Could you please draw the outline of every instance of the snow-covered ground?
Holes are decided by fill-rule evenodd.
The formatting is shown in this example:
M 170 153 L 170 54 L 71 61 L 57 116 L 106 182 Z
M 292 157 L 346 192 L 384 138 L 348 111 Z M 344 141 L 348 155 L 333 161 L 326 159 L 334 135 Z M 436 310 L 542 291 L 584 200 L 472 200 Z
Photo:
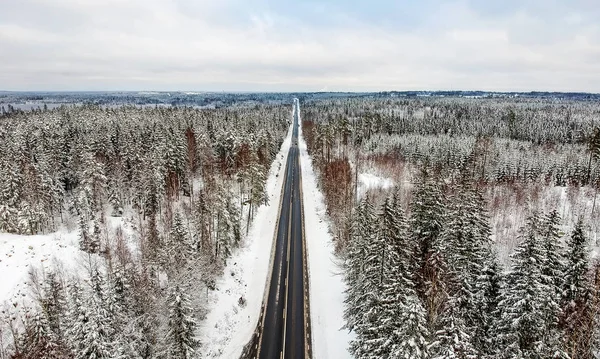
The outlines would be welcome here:
M 307 259 L 309 275 L 310 307 L 313 353 L 313 359 L 324 359 L 351 358 L 347 350 L 349 342 L 353 335 L 343 328 L 344 322 L 343 317 L 345 284 L 343 280 L 342 271 L 337 262 L 334 252 L 334 247 L 329 229 L 328 221 L 323 196 L 317 185 L 317 181 L 302 133 L 300 128 L 299 137 L 300 160 L 302 175 L 302 185 L 305 227 L 304 226 L 307 249 Z M 370 185 L 374 185 L 373 177 L 366 175 L 365 180 Z
M 364 194 L 368 191 L 372 189 L 388 189 L 392 188 L 395 184 L 393 180 L 389 178 L 382 177 L 372 173 L 367 172 L 363 173 L 358 173 L 358 189 L 357 187 L 358 194 L 358 198 L 362 198 Z
M 276 221 L 278 217 L 280 199 L 285 169 L 285 164 L 291 140 L 291 126 L 274 163 L 272 163 L 267 183 L 270 205 L 260 207 L 257 211 L 244 244 L 229 260 L 223 276 L 217 283 L 217 289 L 209 293 L 207 306 L 208 314 L 202 322 L 198 333 L 201 346 L 199 352 L 201 357 L 238 358 L 254 332 L 260 315 L 266 281 L 269 270 L 272 246 L 274 239 Z M 245 298 L 245 305 L 240 305 L 240 298 Z
M 67 278 L 84 273 L 89 263 L 90 258 L 88 254 L 80 250 L 78 241 L 79 237 L 77 229 L 73 229 L 68 223 L 56 232 L 43 235 L 20 235 L 5 233 L 0 233 L 0 271 L 1 275 L 0 290 L 0 305 L 10 304 L 15 307 L 15 303 L 19 303 L 26 299 L 30 292 L 29 274 L 32 270 L 47 271 L 59 271 L 65 274 Z M 107 217 L 107 230 L 113 233 L 119 226 L 123 231 L 131 250 L 135 250 L 131 245 L 131 230 L 125 217 Z M 94 260 L 100 257 L 94 255 Z
M 70 271 L 75 270 L 80 259 L 80 253 L 77 232 L 59 232 L 47 235 L 37 235 L 31 236 L 0 233 L 0 271 L 1 275 L 0 296 L 0 303 L 7 304 L 17 307 L 31 294 L 29 290 L 28 276 L 31 269 L 55 270 L 60 260 L 61 270 Z

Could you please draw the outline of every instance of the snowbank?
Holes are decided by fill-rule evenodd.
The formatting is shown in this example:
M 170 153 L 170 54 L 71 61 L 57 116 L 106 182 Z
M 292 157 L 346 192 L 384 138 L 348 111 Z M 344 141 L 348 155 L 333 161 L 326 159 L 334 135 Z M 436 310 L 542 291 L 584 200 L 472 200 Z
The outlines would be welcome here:
M 203 345 L 199 351 L 201 357 L 239 358 L 243 348 L 249 341 L 256 327 L 261 310 L 267 276 L 269 271 L 272 244 L 273 244 L 285 169 L 285 164 L 291 140 L 291 125 L 288 133 L 275 160 L 271 166 L 267 184 L 270 205 L 260 207 L 257 211 L 250 228 L 244 247 L 240 248 L 229 260 L 223 276 L 216 284 L 217 289 L 208 294 L 208 313 L 199 330 L 199 339 Z M 244 298 L 246 302 L 244 306 L 239 305 L 240 298 Z
M 309 286 L 313 355 L 313 359 L 334 359 L 351 357 L 347 349 L 353 334 L 341 328 L 344 324 L 343 318 L 345 285 L 343 281 L 342 271 L 337 264 L 331 235 L 329 231 L 325 206 L 322 193 L 317 186 L 317 181 L 302 133 L 300 128 L 299 137 L 300 160 L 302 175 L 302 185 L 305 228 L 304 226 L 307 249 L 307 259 L 310 282 Z

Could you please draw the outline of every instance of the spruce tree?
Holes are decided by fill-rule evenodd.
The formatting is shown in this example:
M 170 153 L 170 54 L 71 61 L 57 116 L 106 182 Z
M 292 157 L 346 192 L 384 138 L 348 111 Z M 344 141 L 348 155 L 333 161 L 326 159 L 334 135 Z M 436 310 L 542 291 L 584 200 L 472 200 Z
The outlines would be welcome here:
M 481 357 L 488 357 L 493 355 L 496 349 L 495 345 L 498 332 L 497 327 L 500 320 L 500 312 L 498 309 L 502 286 L 502 270 L 497 261 L 495 253 L 489 248 L 484 255 L 484 264 L 480 271 L 475 283 L 475 287 L 473 299 L 475 310 L 473 320 L 473 342 Z
M 562 297 L 563 305 L 568 308 L 573 306 L 579 301 L 583 299 L 589 290 L 589 282 L 586 276 L 588 272 L 588 253 L 587 244 L 588 240 L 584 233 L 583 223 L 580 219 L 577 223 L 567 243 L 568 251 L 566 257 L 564 282 L 562 292 Z
M 352 230 L 351 239 L 345 254 L 345 280 L 347 287 L 345 294 L 345 301 L 346 307 L 344 313 L 344 317 L 346 321 L 346 329 L 353 330 L 362 319 L 364 310 L 361 300 L 365 294 L 362 290 L 364 287 L 363 281 L 365 276 L 364 269 L 364 261 L 368 254 L 368 244 L 377 231 L 376 223 L 377 222 L 373 206 L 367 197 L 360 202 L 355 212 L 355 221 Z
M 459 308 L 459 302 L 454 298 L 449 298 L 445 305 L 444 311 L 441 313 L 439 321 L 439 328 L 434 335 L 434 339 L 429 348 L 432 358 L 439 359 L 472 359 L 479 358 L 478 353 L 472 343 L 473 339 L 461 314 Z
M 472 335 L 477 324 L 475 323 L 478 309 L 475 297 L 477 282 L 483 268 L 489 258 L 488 254 L 491 243 L 490 238 L 491 231 L 483 199 L 480 193 L 468 184 L 464 184 L 458 188 L 456 195 L 452 197 L 447 218 L 447 223 L 440 235 L 440 245 L 448 266 L 450 275 L 453 279 L 451 296 L 455 299 L 456 314 L 463 318 Z
M 512 256 L 511 272 L 506 276 L 506 285 L 498 305 L 501 312 L 501 317 L 499 325 L 499 337 L 502 346 L 497 349 L 506 358 L 534 358 L 553 357 L 560 354 L 559 341 L 559 335 L 556 329 L 559 311 L 559 305 L 553 296 L 548 294 L 553 292 L 548 279 L 542 273 L 546 253 L 543 241 L 540 237 L 541 221 L 537 214 L 533 214 L 522 231 L 521 242 Z
M 439 184 L 423 175 L 418 185 L 410 205 L 411 210 L 410 225 L 411 236 L 414 242 L 417 265 L 415 278 L 417 291 L 424 304 L 427 315 L 430 330 L 434 330 L 433 326 L 441 304 L 445 299 L 444 279 L 446 271 L 444 260 L 441 254 L 440 237 L 446 218 L 446 209 L 445 200 Z
M 552 290 L 552 294 L 555 300 L 560 303 L 564 279 L 563 249 L 560 242 L 561 235 L 559 230 L 560 218 L 558 211 L 554 210 L 543 217 L 541 225 L 541 235 L 543 243 L 543 248 L 545 252 L 545 259 L 542 265 L 542 276 L 548 280 L 548 285 Z
M 178 284 L 170 292 L 167 300 L 169 313 L 168 330 L 167 336 L 168 356 L 175 359 L 188 359 L 192 358 L 198 346 L 198 343 L 195 337 L 195 332 L 197 324 L 193 317 L 190 300 L 186 294 Z
M 579 220 L 567 242 L 568 246 L 565 266 L 566 270 L 562 293 L 562 301 L 563 317 L 562 324 L 564 332 L 565 350 L 571 359 L 584 358 L 591 358 L 593 354 L 593 344 L 598 324 L 596 316 L 598 301 L 598 295 L 589 279 L 588 273 L 589 269 L 588 260 L 587 238 L 584 234 L 583 223 Z

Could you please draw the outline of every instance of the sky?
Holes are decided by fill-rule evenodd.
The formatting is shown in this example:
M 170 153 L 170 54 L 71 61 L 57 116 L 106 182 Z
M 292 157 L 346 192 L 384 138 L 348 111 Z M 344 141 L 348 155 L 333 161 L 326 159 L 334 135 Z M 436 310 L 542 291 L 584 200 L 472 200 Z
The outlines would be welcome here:
M 600 92 L 600 0 L 321 0 L 317 1 L 253 0 L 1 0 L 0 5 L 0 90 L 31 91 L 123 90 L 186 91 L 349 91 L 428 90 L 552 91 Z

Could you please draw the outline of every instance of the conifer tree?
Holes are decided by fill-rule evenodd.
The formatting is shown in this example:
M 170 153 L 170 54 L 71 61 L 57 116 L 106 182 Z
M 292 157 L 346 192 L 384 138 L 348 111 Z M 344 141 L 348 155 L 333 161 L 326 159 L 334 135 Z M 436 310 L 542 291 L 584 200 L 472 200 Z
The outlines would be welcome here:
M 499 325 L 500 339 L 503 345 L 497 349 L 507 358 L 531 358 L 560 356 L 559 335 L 556 329 L 560 308 L 554 297 L 547 293 L 553 293 L 553 289 L 549 284 L 549 279 L 542 272 L 546 254 L 543 241 L 540 235 L 542 222 L 537 214 L 533 214 L 522 231 L 521 242 L 512 256 L 511 272 L 506 276 L 506 286 L 501 296 L 499 307 L 501 314 L 501 319 Z
M 495 345 L 496 339 L 498 322 L 500 322 L 500 313 L 498 306 L 500 299 L 502 284 L 502 272 L 500 266 L 497 261 L 495 253 L 490 249 L 485 252 L 483 264 L 475 283 L 475 289 L 473 299 L 475 310 L 473 320 L 473 342 L 481 357 L 485 357 L 492 356 L 496 349 Z
M 168 354 L 170 358 L 179 359 L 188 359 L 192 358 L 198 346 L 198 343 L 195 337 L 196 322 L 193 316 L 189 298 L 178 284 L 170 292 L 167 300 L 169 312 L 168 331 L 167 336 Z
M 598 299 L 597 294 L 588 276 L 589 267 L 588 262 L 587 244 L 588 240 L 584 234 L 581 218 L 576 225 L 568 241 L 568 249 L 565 266 L 566 270 L 562 293 L 562 301 L 563 317 L 562 324 L 564 332 L 565 349 L 570 358 L 575 359 L 592 357 L 594 337 L 597 330 L 597 311 Z
M 92 358 L 97 359 L 112 358 L 113 354 L 111 336 L 110 334 L 111 328 L 102 303 L 94 293 L 87 294 L 81 289 L 77 283 L 71 284 L 69 309 L 69 327 L 67 334 L 76 359 Z
M 447 223 L 440 235 L 440 245 L 449 268 L 450 274 L 453 278 L 452 296 L 455 300 L 456 314 L 462 317 L 470 330 L 474 330 L 477 305 L 474 299 L 478 278 L 489 257 L 490 236 L 490 229 L 481 194 L 467 184 L 459 187 L 456 195 L 452 198 L 447 219 Z
M 587 238 L 584 233 L 583 223 L 580 219 L 577 223 L 567 243 L 569 248 L 566 256 L 565 271 L 565 277 L 562 292 L 562 301 L 565 307 L 571 307 L 584 298 L 589 289 L 589 283 L 586 276 L 588 272 L 588 259 Z
M 184 267 L 190 257 L 193 248 L 189 236 L 188 231 L 183 221 L 183 217 L 181 213 L 177 212 L 175 215 L 169 236 L 169 240 L 168 244 L 164 249 L 166 257 L 166 264 L 168 269 L 178 271 L 183 267 Z
M 559 230 L 560 218 L 558 211 L 554 210 L 543 217 L 541 225 L 541 235 L 543 243 L 543 248 L 545 252 L 544 261 L 542 265 L 542 276 L 548 280 L 548 285 L 552 290 L 552 295 L 559 304 L 561 300 L 561 294 L 563 286 L 564 276 L 563 250 L 560 241 L 561 234 Z
M 439 185 L 431 179 L 424 178 L 428 175 L 424 174 L 418 185 L 410 205 L 411 209 L 410 226 L 411 235 L 415 244 L 415 255 L 418 262 L 417 267 L 418 272 L 416 276 L 418 293 L 423 299 L 426 293 L 430 293 L 433 278 L 430 277 L 438 271 L 433 266 L 440 263 L 439 258 L 436 248 L 440 249 L 440 234 L 443 228 L 446 214 L 445 200 Z
M 431 353 L 431 357 L 437 359 L 472 359 L 479 358 L 478 353 L 472 343 L 473 339 L 459 310 L 459 303 L 456 299 L 451 297 L 446 303 L 444 310 L 440 316 L 439 327 L 434 336 L 434 340 L 430 345 L 429 349 Z
M 17 358 L 32 359 L 64 359 L 73 358 L 70 351 L 53 331 L 45 316 L 40 313 L 36 313 L 31 319 L 25 321 L 25 331 L 20 335 L 19 342 L 19 352 Z
M 366 294 L 362 291 L 372 283 L 364 283 L 365 274 L 364 267 L 364 261 L 368 254 L 368 247 L 369 243 L 377 233 L 376 218 L 373 206 L 367 197 L 361 201 L 356 211 L 356 218 L 352 231 L 351 239 L 345 255 L 345 280 L 347 284 L 347 288 L 345 292 L 345 301 L 346 307 L 344 313 L 344 317 L 346 321 L 346 327 L 352 331 L 363 318 L 365 308 L 361 301 Z

